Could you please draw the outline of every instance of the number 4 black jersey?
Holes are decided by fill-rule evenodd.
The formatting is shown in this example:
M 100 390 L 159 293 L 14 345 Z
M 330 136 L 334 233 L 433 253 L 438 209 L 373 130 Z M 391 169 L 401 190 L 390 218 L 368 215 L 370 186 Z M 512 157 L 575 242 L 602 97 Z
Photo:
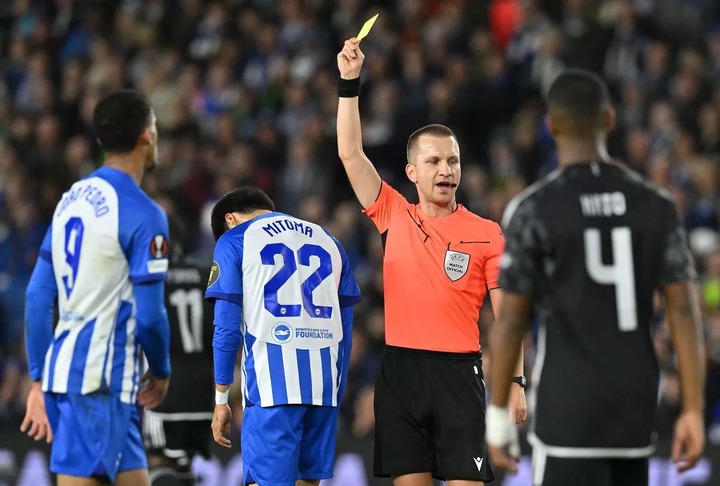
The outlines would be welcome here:
M 165 297 L 171 330 L 171 355 L 172 373 L 168 394 L 161 407 L 154 411 L 163 415 L 163 419 L 168 420 L 167 414 L 183 414 L 172 418 L 178 420 L 211 420 L 214 403 L 214 387 L 212 353 L 213 325 L 213 312 L 212 305 L 204 300 L 204 293 L 210 267 L 183 256 L 179 256 L 171 259 L 166 285 Z
M 616 164 L 589 162 L 562 168 L 527 189 L 509 204 L 503 222 L 507 248 L 501 264 L 500 284 L 506 291 L 531 296 L 540 322 L 537 358 L 533 381 L 536 388 L 536 409 L 530 440 L 550 457 L 643 457 L 652 453 L 652 430 L 657 401 L 659 374 L 651 338 L 654 291 L 669 284 L 695 278 L 684 233 L 671 198 L 629 170 Z

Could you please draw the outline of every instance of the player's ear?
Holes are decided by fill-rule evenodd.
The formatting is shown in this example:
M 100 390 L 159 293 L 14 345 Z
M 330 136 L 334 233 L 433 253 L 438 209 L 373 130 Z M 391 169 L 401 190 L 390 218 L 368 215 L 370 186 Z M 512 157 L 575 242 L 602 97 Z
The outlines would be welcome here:
M 235 226 L 235 221 L 234 214 L 232 213 L 226 213 L 224 217 L 225 223 L 229 230 Z
M 246 221 L 240 217 L 239 213 L 234 212 L 230 213 L 225 213 L 225 222 L 228 229 L 231 229 Z
M 138 145 L 145 146 L 152 145 L 152 133 L 150 129 L 151 128 L 145 128 L 141 133 L 138 139 Z
M 616 111 L 612 106 L 608 106 L 605 111 L 604 116 L 604 128 L 609 132 L 614 128 L 616 121 Z
M 405 171 L 408 178 L 411 182 L 416 183 L 417 183 L 417 178 L 415 165 L 408 163 L 407 165 L 406 163 Z
M 548 130 L 554 138 L 557 134 L 557 124 L 553 117 L 549 114 L 547 114 L 544 119 L 546 126 Z

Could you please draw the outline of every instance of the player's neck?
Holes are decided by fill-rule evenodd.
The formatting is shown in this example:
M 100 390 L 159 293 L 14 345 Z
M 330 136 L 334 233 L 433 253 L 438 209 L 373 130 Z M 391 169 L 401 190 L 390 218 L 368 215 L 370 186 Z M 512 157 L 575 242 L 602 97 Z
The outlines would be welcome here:
M 131 153 L 129 154 L 109 154 L 105 160 L 103 165 L 120 171 L 124 172 L 134 179 L 139 186 L 145 172 L 143 161 L 142 163 L 135 154 Z
M 420 201 L 419 206 L 423 214 L 429 217 L 440 217 L 447 216 L 451 214 L 457 210 L 457 203 L 454 199 L 451 203 L 444 205 L 440 205 L 433 203 L 429 201 Z
M 604 161 L 608 162 L 612 160 L 608 153 L 604 137 L 597 136 L 597 138 L 579 139 L 556 139 L 559 166 L 564 166 L 591 161 Z
M 271 211 L 264 209 L 260 210 L 256 210 L 250 213 L 245 214 L 237 213 L 232 213 L 236 215 L 234 223 L 232 227 L 234 227 L 247 222 L 259 216 L 270 213 Z

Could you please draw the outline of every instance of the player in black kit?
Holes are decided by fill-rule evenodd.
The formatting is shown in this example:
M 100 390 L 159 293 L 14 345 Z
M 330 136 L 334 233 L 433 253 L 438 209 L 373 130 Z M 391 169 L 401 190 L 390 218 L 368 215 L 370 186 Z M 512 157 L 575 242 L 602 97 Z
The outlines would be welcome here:
M 204 293 L 209 274 L 209 264 L 204 264 L 184 255 L 179 245 L 173 243 L 165 291 L 165 297 L 171 330 L 171 361 L 173 373 L 168 392 L 162 405 L 152 411 L 146 410 L 143 421 L 143 427 L 150 471 L 150 476 L 153 486 L 195 485 L 190 468 L 194 454 L 208 456 L 208 447 L 212 440 L 211 424 L 214 399 L 212 348 L 213 328 L 213 314 L 212 305 L 204 300 Z M 177 222 L 171 219 L 171 242 L 175 241 L 179 234 Z
M 666 317 L 677 356 L 682 387 L 682 412 L 676 423 L 672 454 L 680 471 L 694 466 L 702 453 L 704 442 L 702 389 L 704 380 L 701 323 L 693 291 L 694 274 L 684 231 L 671 197 L 629 169 L 613 162 L 606 151 L 606 137 L 615 120 L 604 81 L 592 73 L 571 69 L 558 76 L 547 94 L 548 126 L 556 142 L 560 168 L 510 201 L 503 220 L 506 248 L 501 264 L 502 305 L 490 339 L 490 348 L 508 350 L 492 359 L 492 401 L 487 412 L 487 439 L 497 453 L 507 442 L 510 428 L 506 406 L 513 369 L 533 306 L 541 322 L 533 383 L 536 394 L 534 419 L 528 436 L 533 447 L 533 484 L 547 486 L 640 486 L 648 484 L 648 457 L 653 451 L 653 426 L 658 394 L 659 371 L 650 336 L 654 294 L 658 289 L 664 297 Z

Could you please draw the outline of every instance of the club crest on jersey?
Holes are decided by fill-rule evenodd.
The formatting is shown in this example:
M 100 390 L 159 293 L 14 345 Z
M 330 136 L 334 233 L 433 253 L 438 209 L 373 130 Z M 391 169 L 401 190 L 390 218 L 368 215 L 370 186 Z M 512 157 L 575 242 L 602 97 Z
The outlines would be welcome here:
M 288 342 L 292 339 L 292 330 L 288 323 L 282 322 L 278 322 L 272 329 L 272 336 L 275 341 L 280 344 L 284 344 Z
M 150 244 L 150 252 L 153 257 L 157 259 L 165 258 L 168 252 L 168 243 L 166 238 L 161 234 L 156 234 L 153 238 Z
M 466 274 L 469 267 L 470 256 L 469 254 L 451 250 L 446 250 L 443 267 L 446 274 L 450 280 L 454 282 L 460 279 Z
M 210 272 L 208 280 L 207 287 L 211 287 L 212 285 L 218 281 L 220 273 L 220 268 L 218 263 L 214 261 L 213 262 L 210 268 Z

